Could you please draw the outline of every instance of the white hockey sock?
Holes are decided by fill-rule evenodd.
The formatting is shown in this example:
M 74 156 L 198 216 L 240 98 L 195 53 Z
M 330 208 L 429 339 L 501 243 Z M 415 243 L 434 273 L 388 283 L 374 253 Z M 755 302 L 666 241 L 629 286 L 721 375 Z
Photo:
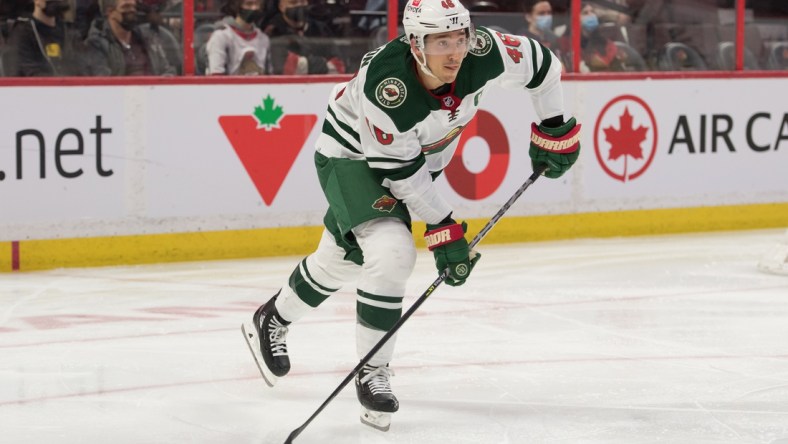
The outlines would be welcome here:
M 275 305 L 280 317 L 289 322 L 295 322 L 299 320 L 313 309 L 312 307 L 298 297 L 296 293 L 286 284 L 281 291 L 275 302 Z
M 359 359 L 362 359 L 380 340 L 387 332 L 369 328 L 357 323 L 356 326 L 356 333 L 357 351 Z M 377 367 L 388 364 L 392 360 L 396 341 L 397 333 L 391 337 L 381 349 L 371 358 L 368 364 Z

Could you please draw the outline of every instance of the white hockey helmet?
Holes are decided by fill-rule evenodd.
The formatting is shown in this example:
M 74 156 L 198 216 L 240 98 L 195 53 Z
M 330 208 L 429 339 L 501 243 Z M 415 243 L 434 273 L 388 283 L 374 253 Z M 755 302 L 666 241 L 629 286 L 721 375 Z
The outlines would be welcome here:
M 404 9 L 403 22 L 405 35 L 408 40 L 415 39 L 415 45 L 423 54 L 425 50 L 425 37 L 430 34 L 434 34 L 466 29 L 468 39 L 466 53 L 469 49 L 474 47 L 476 34 L 471 20 L 469 11 L 457 0 L 409 0 Z M 420 58 L 413 53 L 421 67 L 427 74 L 433 75 L 426 66 L 426 57 Z

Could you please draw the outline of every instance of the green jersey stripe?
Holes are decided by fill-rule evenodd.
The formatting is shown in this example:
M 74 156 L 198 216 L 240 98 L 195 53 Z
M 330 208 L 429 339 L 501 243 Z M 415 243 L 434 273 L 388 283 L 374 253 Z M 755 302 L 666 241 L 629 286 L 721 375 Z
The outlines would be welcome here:
M 358 133 L 354 131 L 351 127 L 344 123 L 339 120 L 330 105 L 328 108 L 328 112 L 339 127 L 341 129 L 347 133 L 354 138 L 356 142 L 360 143 L 360 137 Z
M 368 157 L 366 158 L 368 162 L 393 163 L 404 164 L 410 164 L 414 162 L 418 161 L 421 156 L 417 156 L 416 158 L 407 160 L 399 159 L 395 158 L 379 157 Z
M 542 84 L 548 73 L 552 62 L 552 59 L 550 51 L 547 48 L 540 44 L 538 44 L 541 50 L 542 54 L 542 65 L 537 72 L 535 68 L 535 73 L 533 77 L 530 82 L 526 86 L 526 88 L 531 89 L 535 88 Z M 534 59 L 535 61 L 535 54 Z
M 342 136 L 339 133 L 331 124 L 328 119 L 325 119 L 323 125 L 322 129 L 322 133 L 328 135 L 340 144 L 340 145 L 357 154 L 363 154 L 360 150 L 356 148 Z

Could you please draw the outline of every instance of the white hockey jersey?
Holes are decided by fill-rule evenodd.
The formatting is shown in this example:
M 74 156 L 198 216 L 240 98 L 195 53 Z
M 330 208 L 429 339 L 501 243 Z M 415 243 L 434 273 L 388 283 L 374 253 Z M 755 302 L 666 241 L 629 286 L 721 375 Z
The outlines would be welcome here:
M 359 71 L 349 82 L 339 84 L 332 91 L 321 134 L 316 143 L 317 151 L 328 157 L 364 159 L 381 178 L 381 184 L 389 188 L 394 197 L 401 200 L 418 216 L 427 223 L 437 224 L 451 212 L 451 206 L 437 193 L 431 174 L 442 171 L 450 161 L 458 145 L 461 132 L 478 111 L 480 99 L 487 88 L 494 85 L 509 89 L 528 90 L 537 114 L 541 120 L 564 114 L 563 95 L 560 82 L 561 66 L 555 55 L 537 42 L 526 37 L 510 35 L 479 27 L 475 46 L 464 60 L 456 79 L 448 93 L 438 97 L 423 87 L 417 76 L 417 66 L 406 38 L 402 36 L 368 53 L 363 57 Z
M 244 74 L 240 72 L 241 64 L 247 59 L 267 74 L 271 74 L 270 59 L 270 38 L 256 26 L 250 32 L 246 32 L 229 23 L 223 23 L 223 27 L 213 32 L 206 46 L 208 58 L 208 66 L 205 74 L 229 74 L 233 75 Z

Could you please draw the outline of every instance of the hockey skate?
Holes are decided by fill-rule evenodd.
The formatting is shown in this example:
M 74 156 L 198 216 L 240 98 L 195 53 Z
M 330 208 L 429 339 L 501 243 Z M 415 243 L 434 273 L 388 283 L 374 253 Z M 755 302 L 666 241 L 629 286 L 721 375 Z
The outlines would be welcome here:
M 355 382 L 358 398 L 361 404 L 361 414 L 360 419 L 362 423 L 382 431 L 388 431 L 391 423 L 391 414 L 398 410 L 399 404 L 391 389 L 389 379 L 393 373 L 388 366 L 374 367 L 366 364 L 356 377 Z
M 267 385 L 273 387 L 279 378 L 287 374 L 291 368 L 286 343 L 286 338 L 289 322 L 284 321 L 279 315 L 275 306 L 275 301 L 278 293 L 254 313 L 252 323 L 242 323 L 242 332 L 250 350 Z

